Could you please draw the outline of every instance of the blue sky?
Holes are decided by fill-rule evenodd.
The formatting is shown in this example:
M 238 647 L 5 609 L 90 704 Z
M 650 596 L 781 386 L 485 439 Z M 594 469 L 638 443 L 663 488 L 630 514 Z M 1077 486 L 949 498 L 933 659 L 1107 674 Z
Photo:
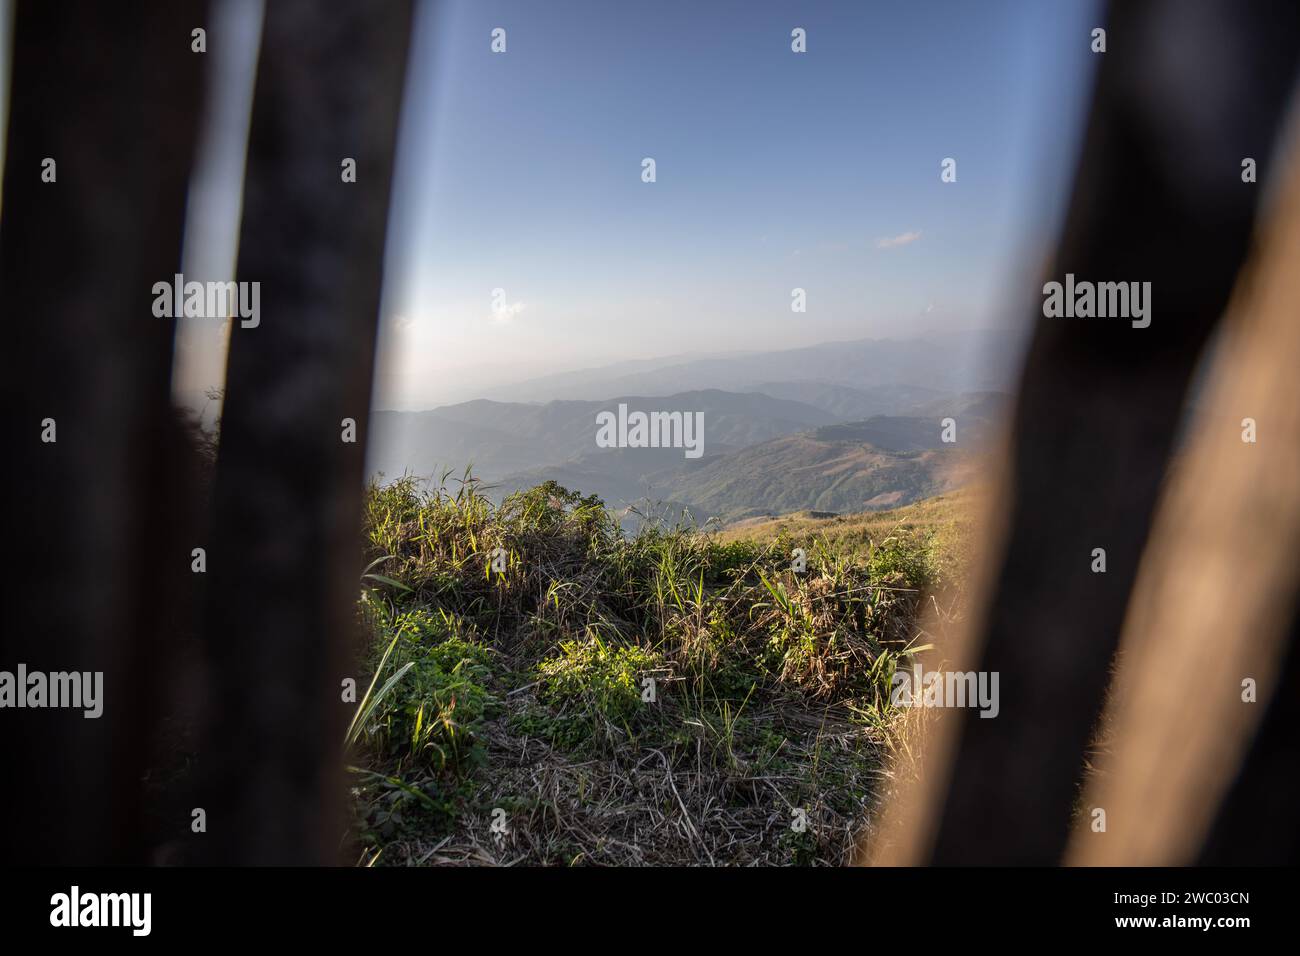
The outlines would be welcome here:
M 1067 184 L 1093 59 L 1088 46 L 1098 9 L 1085 2 L 725 3 L 487 2 L 419 3 L 390 233 L 384 331 L 376 399 L 382 407 L 421 407 L 475 385 L 589 364 L 688 352 L 783 348 L 825 341 L 1013 324 L 1008 288 L 1037 269 L 1050 246 L 1062 189 Z M 807 289 L 808 312 L 790 312 L 790 289 Z M 957 159 L 957 183 L 940 182 L 940 162 Z M 790 32 L 806 28 L 808 53 L 792 53 Z M 656 159 L 657 183 L 641 182 L 642 157 Z M 491 52 L 491 30 L 507 30 L 507 53 Z M 495 288 L 505 289 L 506 314 L 491 309 Z

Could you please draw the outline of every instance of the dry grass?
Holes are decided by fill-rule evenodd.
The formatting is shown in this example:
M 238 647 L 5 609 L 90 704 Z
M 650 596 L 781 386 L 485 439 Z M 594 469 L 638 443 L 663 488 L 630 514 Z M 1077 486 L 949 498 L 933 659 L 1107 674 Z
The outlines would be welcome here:
M 492 507 L 472 480 L 422 496 L 411 481 L 369 490 L 366 523 L 374 560 L 360 607 L 372 641 L 360 652 L 363 672 L 374 675 L 385 647 L 393 649 L 375 683 L 376 700 L 353 749 L 356 859 L 381 865 L 836 865 L 848 862 L 878 800 L 909 767 L 921 716 L 892 706 L 889 691 L 895 666 L 931 639 L 916 624 L 923 588 L 952 595 L 929 536 L 902 531 L 850 556 L 821 541 L 809 548 L 807 573 L 792 572 L 786 537 L 766 541 L 653 528 L 631 537 L 620 532 L 601 504 L 549 484 Z M 945 601 L 928 598 L 940 622 L 956 613 Z M 654 681 L 654 701 L 646 700 L 646 679 Z

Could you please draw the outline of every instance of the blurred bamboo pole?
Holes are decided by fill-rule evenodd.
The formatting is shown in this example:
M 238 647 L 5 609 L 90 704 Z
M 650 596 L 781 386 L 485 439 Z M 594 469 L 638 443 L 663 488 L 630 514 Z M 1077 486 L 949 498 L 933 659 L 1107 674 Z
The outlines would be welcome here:
M 1086 817 L 1073 834 L 1067 862 L 1088 865 L 1175 865 L 1195 862 L 1273 696 L 1300 690 L 1278 686 L 1300 595 L 1300 154 L 1293 147 L 1277 199 L 1261 231 L 1258 258 L 1244 273 L 1225 321 L 1225 335 L 1215 355 L 1210 387 L 1187 449 L 1163 497 L 1125 623 L 1111 737 L 1114 746 L 1087 790 L 1084 807 L 1105 810 L 1106 832 L 1093 832 Z M 1244 702 L 1244 679 L 1256 681 L 1258 702 Z M 1256 420 L 1257 442 L 1242 441 L 1246 418 Z M 1300 126 L 1292 130 L 1292 144 L 1300 144 Z M 1267 859 L 1268 847 L 1260 846 L 1256 861 Z
M 156 4 L 146 16 L 96 0 L 20 0 L 13 6 L 12 65 L 0 240 L 0 296 L 3 300 L 5 343 L 0 350 L 0 404 L 6 427 L 0 497 L 6 504 L 5 537 L 15 565 L 0 578 L 0 668 L 102 673 L 102 716 L 85 720 L 80 710 L 8 709 L 0 720 L 0 764 L 8 776 L 0 791 L 0 861 L 53 864 L 143 863 L 149 854 L 143 783 L 165 696 L 164 665 L 191 580 L 185 515 L 194 509 L 182 466 L 182 436 L 170 403 L 173 321 L 152 313 L 152 286 L 179 270 L 189 179 L 202 103 L 204 57 L 191 50 L 191 30 L 205 23 L 207 3 L 197 0 Z M 55 441 L 43 441 L 46 419 L 53 422 Z
M 351 706 L 342 697 L 361 568 L 361 518 L 365 451 L 390 193 L 412 13 L 411 2 L 279 0 L 267 6 L 252 110 L 237 279 L 261 284 L 261 323 L 245 329 L 237 319 L 232 326 L 215 491 L 205 638 L 211 668 L 213 713 L 201 747 L 210 833 L 194 841 L 199 860 L 227 864 L 337 864 L 343 829 L 341 743 Z M 343 162 L 355 159 L 355 182 L 343 178 Z M 352 419 L 355 439 L 345 442 L 343 419 Z
M 1225 0 L 1188 7 L 1166 0 L 1137 0 L 1112 6 L 1105 21 L 1112 43 L 1100 64 L 1066 223 L 1049 275 L 1152 282 L 1155 320 L 1137 331 L 1124 322 L 1045 318 L 1039 310 L 982 540 L 982 561 L 969 615 L 942 652 L 951 670 L 999 672 L 1001 712 L 995 720 L 962 710 L 936 716 L 918 776 L 898 782 L 865 837 L 860 860 L 880 864 L 1053 864 L 1061 861 L 1068 842 L 1087 750 L 1102 710 L 1130 596 L 1198 360 L 1228 304 L 1239 269 L 1249 250 L 1258 192 L 1238 177 L 1242 156 L 1271 157 L 1300 60 L 1300 29 L 1294 4 L 1236 5 Z M 1093 548 L 1106 550 L 1107 573 L 1090 573 Z M 1205 48 L 1219 53 L 1210 70 L 1199 59 Z

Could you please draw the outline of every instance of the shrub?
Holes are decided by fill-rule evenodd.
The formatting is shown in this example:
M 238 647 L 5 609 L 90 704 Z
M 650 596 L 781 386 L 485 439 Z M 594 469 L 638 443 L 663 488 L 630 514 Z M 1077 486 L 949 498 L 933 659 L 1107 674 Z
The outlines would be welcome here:
M 609 645 L 591 633 L 586 640 L 562 641 L 557 656 L 540 662 L 537 667 L 539 700 L 563 712 L 565 719 L 552 735 L 560 743 L 573 747 L 590 734 L 608 738 L 612 725 L 630 731 L 642 707 L 642 679 L 661 667 L 662 662 L 657 654 L 635 645 Z
M 458 772 L 483 760 L 483 749 L 479 734 L 481 724 L 498 702 L 486 687 L 492 673 L 491 653 L 481 644 L 461 637 L 456 620 L 445 613 L 419 609 L 397 614 L 379 632 L 394 645 L 386 667 L 388 675 L 407 669 L 371 713 L 365 730 L 371 746 L 404 764 L 424 766 L 436 771 Z
M 922 589 L 933 583 L 935 575 L 928 543 L 921 534 L 913 532 L 900 532 L 886 538 L 872 547 L 868 562 L 868 570 L 872 580 L 881 581 L 898 574 L 907 587 Z

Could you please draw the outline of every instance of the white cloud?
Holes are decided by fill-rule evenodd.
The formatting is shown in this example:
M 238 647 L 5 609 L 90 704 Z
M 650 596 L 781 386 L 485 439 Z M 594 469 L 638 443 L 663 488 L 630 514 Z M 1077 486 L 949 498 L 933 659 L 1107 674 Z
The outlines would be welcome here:
M 876 244 L 877 248 L 891 248 L 910 244 L 920 239 L 922 234 L 920 231 L 911 231 L 892 237 L 879 239 Z

